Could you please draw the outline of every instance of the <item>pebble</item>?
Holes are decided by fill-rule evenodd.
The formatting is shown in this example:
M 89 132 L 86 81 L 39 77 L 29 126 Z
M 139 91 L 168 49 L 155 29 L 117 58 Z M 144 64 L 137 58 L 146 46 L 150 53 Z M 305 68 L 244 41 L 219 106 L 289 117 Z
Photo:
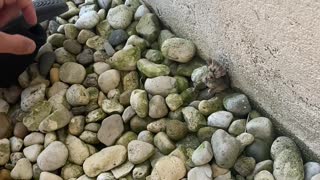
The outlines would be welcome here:
M 85 68 L 81 65 L 77 63 L 73 62 L 65 62 L 60 68 L 59 72 L 59 76 L 61 80 L 62 81 L 66 83 L 73 84 L 81 84 L 85 78 L 86 74 L 86 72 Z
M 44 142 L 44 135 L 41 133 L 37 132 L 33 132 L 29 134 L 24 138 L 24 145 L 25 147 L 30 146 L 36 144 L 43 144 Z
M 247 177 L 248 180 L 253 180 L 255 175 L 261 171 L 266 170 L 270 172 L 274 171 L 273 170 L 273 161 L 271 160 L 264 160 L 266 161 L 262 161 L 256 164 L 254 169 L 252 173 L 248 176 Z
M 107 10 L 110 8 L 112 0 L 98 0 L 98 5 L 99 3 L 100 8 Z
M 144 118 L 148 115 L 148 108 L 149 110 L 147 92 L 144 90 L 137 89 L 133 91 L 132 91 L 130 99 L 130 103 L 131 107 L 135 110 L 136 113 L 139 117 Z
M 270 147 L 266 142 L 259 139 L 254 139 L 253 143 L 246 147 L 245 151 L 247 156 L 252 157 L 257 161 L 255 162 L 260 162 L 265 160 L 270 159 Z
M 113 30 L 111 26 L 107 20 L 104 20 L 100 22 L 96 27 L 96 31 L 98 35 L 105 38 L 105 39 L 109 39 L 108 38 Z
M 75 178 L 79 177 L 84 174 L 82 167 L 83 166 L 76 165 L 71 163 L 67 163 L 66 165 L 62 167 L 61 173 L 61 177 L 64 179 L 68 179 Z
M 64 108 L 60 108 L 56 110 L 42 121 L 39 126 L 39 130 L 42 132 L 51 132 L 66 126 L 70 121 L 73 115 L 72 114 L 68 109 Z
M 253 179 L 258 180 L 275 180 L 275 179 L 271 173 L 268 171 L 265 170 L 261 171 L 253 177 L 255 178 Z
M 77 136 L 81 134 L 83 132 L 85 123 L 85 117 L 83 116 L 74 116 L 70 121 L 69 125 L 68 126 L 68 132 L 73 135 Z
M 198 110 L 193 107 L 186 107 L 182 109 L 182 113 L 185 121 L 186 121 L 189 131 L 193 132 L 197 132 L 201 127 L 206 125 L 207 123 L 205 118 Z
M 118 145 L 122 145 L 126 147 L 127 147 L 130 142 L 137 139 L 137 134 L 131 131 L 128 131 L 122 135 L 117 141 L 116 144 Z
M 319 174 L 320 172 L 320 164 L 316 162 L 308 162 L 304 164 L 304 176 L 305 180 L 311 180 L 311 178 L 317 174 Z
M 44 76 L 45 78 L 48 75 L 52 66 L 56 60 L 56 56 L 55 53 L 51 52 L 46 52 L 40 56 L 39 59 L 39 68 L 40 74 Z
M 247 123 L 246 119 L 238 119 L 240 120 L 236 120 L 232 122 L 228 129 L 228 132 L 233 135 L 236 136 L 240 135 L 241 133 L 245 132 L 246 128 L 246 123 Z
M 65 40 L 63 44 L 64 49 L 71 53 L 76 55 L 80 53 L 82 49 L 82 47 L 80 43 L 78 43 L 78 41 L 71 39 L 67 39 L 69 40 Z
M 297 153 L 301 153 L 300 152 L 297 146 L 294 141 L 289 138 L 284 136 L 279 136 L 281 137 L 276 138 L 272 144 L 270 151 L 271 157 L 274 161 L 276 159 L 279 154 L 283 151 L 287 149 L 291 150 Z
M 122 43 L 126 42 L 128 38 L 128 35 L 126 31 L 122 29 L 119 29 L 112 31 L 108 39 L 109 43 L 113 46 L 115 47 L 116 46 L 121 44 Z
M 47 172 L 41 172 L 39 180 L 63 180 L 63 179 L 55 174 Z
M 110 90 L 114 89 L 119 86 L 120 80 L 120 74 L 118 70 L 112 69 L 104 72 L 100 75 L 98 79 L 98 83 L 100 88 L 104 93 L 108 93 Z
M 35 144 L 30 146 L 29 146 L 23 149 L 23 153 L 26 158 L 32 163 L 36 162 L 39 155 L 43 149 L 43 145 Z
M 66 162 L 68 157 L 68 150 L 66 146 L 62 143 L 59 141 L 55 141 L 51 143 L 40 153 L 40 154 L 37 159 L 37 163 L 40 169 L 44 171 L 53 171 L 58 169 L 65 165 Z
M 77 40 L 80 44 L 84 44 L 88 41 L 87 40 L 95 36 L 95 32 L 94 34 L 92 31 L 84 29 L 82 29 L 79 33 L 77 39 Z
M 164 41 L 161 47 L 161 51 L 164 56 L 169 59 L 177 62 L 184 63 L 191 61 L 194 56 L 196 52 L 196 48 L 194 44 L 189 40 L 184 39 L 180 38 L 171 38 Z
M 124 130 L 123 120 L 122 119 L 120 115 L 116 114 L 114 114 L 104 119 L 98 132 L 98 137 L 99 141 L 106 145 L 106 146 L 110 146 L 114 144 L 116 140 L 120 137 Z
M 109 56 L 113 56 L 115 53 L 115 51 L 111 44 L 107 41 L 105 41 L 104 45 L 104 49 L 107 55 Z
M 152 42 L 156 40 L 160 32 L 160 25 L 158 19 L 155 14 L 149 13 L 147 13 L 141 17 L 138 24 L 137 25 L 136 29 L 138 33 L 139 34 L 145 39 L 150 42 Z
M 45 148 L 51 143 L 57 140 L 57 137 L 55 132 L 49 132 L 51 133 L 46 133 L 44 142 L 44 146 Z
M 121 114 L 124 110 L 124 108 L 117 100 L 113 99 L 114 100 L 105 99 L 102 103 L 102 107 L 103 111 L 107 113 L 108 114 L 112 114 L 116 113 Z
M 144 85 L 147 92 L 153 95 L 160 95 L 164 97 L 168 96 L 171 93 L 175 93 L 177 92 L 176 83 L 177 82 L 175 78 L 168 76 L 157 76 L 159 77 L 151 78 L 147 78 Z
M 52 110 L 52 105 L 47 101 L 41 101 L 32 107 L 31 112 L 26 115 L 23 119 L 23 123 L 26 128 L 30 131 L 37 131 L 39 130 L 39 126 L 43 119 L 50 115 L 50 114 Z
M 154 136 L 153 133 L 149 132 L 151 131 L 143 130 L 145 131 L 141 131 L 138 135 L 137 140 L 138 140 L 149 143 L 149 144 L 153 144 L 154 140 Z
M 106 71 L 111 69 L 110 65 L 104 62 L 97 62 L 93 64 L 94 72 L 99 75 L 105 72 Z
M 120 165 L 126 161 L 127 155 L 127 151 L 125 147 L 121 145 L 117 145 L 105 148 L 94 154 L 85 160 L 83 167 L 85 174 L 90 177 L 94 177 L 103 172 L 106 172 Z
M 34 105 L 43 100 L 44 100 L 45 96 L 45 94 L 46 86 L 43 84 L 39 84 L 37 85 L 31 86 L 23 90 L 21 94 L 21 109 L 26 112 L 28 112 Z
M 148 49 L 145 55 L 145 58 L 154 63 L 159 63 L 163 62 L 164 58 L 161 52 L 161 51 L 153 49 L 149 49 L 149 51 Z
M 149 172 L 151 167 L 150 162 L 146 162 L 141 164 L 135 166 L 135 167 L 132 172 L 132 175 L 134 179 L 143 179 L 147 177 L 145 176 L 149 175 Z
M 69 152 L 69 155 L 68 160 L 72 163 L 79 165 L 82 165 L 85 160 L 90 156 L 89 151 L 87 145 L 78 138 L 77 137 L 72 135 L 68 135 L 65 141 L 66 146 Z
M 136 35 L 131 35 L 128 39 L 126 43 L 126 46 L 131 45 L 135 47 L 137 47 L 142 51 L 143 51 L 147 48 L 148 44 L 148 42 L 144 39 Z
M 1 169 L 0 172 L 0 178 L 3 180 L 13 180 L 10 174 L 10 171 L 6 169 Z
M 80 139 L 86 143 L 96 145 L 94 144 L 99 144 L 100 142 L 98 138 L 97 133 L 85 130 L 86 131 L 83 131 L 79 137 Z
M 17 122 L 14 127 L 13 133 L 14 135 L 15 136 L 22 139 L 29 133 L 27 129 L 23 124 L 22 122 Z M 1 124 L 4 126 L 4 123 Z
M 151 175 L 151 179 L 160 179 L 171 180 L 175 180 L 183 178 L 186 174 L 186 169 L 184 164 L 182 160 L 181 161 L 178 157 L 172 156 L 164 156 L 158 160 L 153 169 Z
M 212 180 L 212 170 L 210 166 L 210 165 L 206 164 L 208 165 L 205 165 L 193 168 L 190 170 L 189 171 L 187 176 L 188 178 L 188 180 Z
M 314 176 L 310 179 L 313 180 L 320 180 L 320 174 L 318 174 Z
M 123 177 L 129 174 L 134 167 L 134 164 L 129 161 L 127 161 L 127 162 L 111 170 L 111 171 L 114 176 L 114 177 L 118 179 Z
M 271 144 L 274 138 L 273 127 L 272 122 L 267 118 L 262 117 L 258 117 L 249 121 L 246 126 L 247 132 L 251 134 L 255 137 L 267 142 L 267 143 Z
M 17 137 L 14 136 L 9 139 L 10 140 L 10 144 L 11 152 L 19 152 L 21 149 L 23 145 L 23 140 Z
M 166 129 L 166 124 L 167 120 L 163 118 L 164 119 L 160 119 L 156 121 L 152 122 L 147 125 L 147 130 L 153 133 L 157 133 L 162 131 L 163 133 Z
M 208 118 L 208 125 L 211 126 L 218 128 L 225 129 L 225 130 L 228 129 L 229 126 L 233 119 L 233 117 L 232 113 L 225 111 L 217 111 L 219 112 L 212 113 Z
M 150 61 L 146 59 L 140 59 L 137 63 L 137 67 L 141 73 L 142 72 L 145 75 L 150 78 L 161 76 L 166 76 L 170 74 L 170 68 L 168 66 L 161 64 L 157 64 Z
M 33 174 L 32 167 L 32 165 L 28 159 L 24 158 L 20 159 L 12 170 L 11 173 L 11 177 L 15 179 L 31 179 Z
M 212 168 L 213 176 L 214 178 L 228 173 L 229 171 L 228 169 L 222 168 L 217 165 L 218 164 L 212 163 L 211 168 Z
M 210 143 L 211 139 L 211 138 L 213 134 L 217 129 L 212 127 L 202 127 L 204 128 L 200 128 L 197 133 L 197 135 L 198 139 L 202 142 L 205 141 L 209 141 Z
M 162 153 L 166 155 L 172 152 L 176 147 L 175 145 L 164 132 L 159 132 L 154 138 L 154 144 L 160 151 Z
M 95 4 L 86 4 L 82 6 L 81 6 L 79 14 L 80 17 L 86 13 L 90 11 L 96 11 L 94 12 L 98 11 L 98 7 L 97 4 L 93 3 Z M 100 16 L 99 19 L 100 21 Z
M 101 36 L 95 36 L 91 38 L 89 38 L 86 42 L 86 46 L 88 46 L 88 47 L 93 49 L 97 51 L 102 50 L 104 49 L 104 45 L 105 39 Z
M 152 97 L 149 102 L 149 115 L 151 118 L 158 119 L 164 117 L 168 114 L 168 109 L 166 105 L 165 100 L 162 96 L 158 95 L 156 95 Z
M 57 68 L 51 68 L 50 73 L 50 80 L 52 84 L 56 82 L 59 82 L 60 80 L 59 73 L 59 69 Z
M 234 114 L 240 116 L 246 115 L 251 111 L 251 107 L 248 99 L 246 95 L 237 93 L 233 94 L 232 94 L 225 97 L 223 101 L 223 104 L 226 110 L 233 113 Z
M 1 123 L 0 130 L 0 139 L 7 138 L 11 135 L 12 131 L 11 121 L 10 123 L 8 116 L 4 113 L 0 113 L 0 125 Z
M 53 46 L 58 47 L 62 47 L 63 45 L 64 40 L 66 39 L 64 35 L 63 34 L 55 33 L 51 35 L 47 38 L 47 42 L 51 44 Z
M 72 1 L 68 1 L 66 4 L 68 5 L 68 11 L 62 14 L 61 13 L 61 18 L 68 19 L 78 14 L 79 12 L 80 11 Z
M 129 7 L 132 11 L 136 11 L 137 9 L 140 5 L 141 4 L 139 0 L 125 0 L 125 3 L 124 4 Z
M 56 62 L 60 64 L 63 64 L 67 62 L 75 62 L 76 60 L 74 55 L 67 51 L 64 47 L 59 47 L 61 48 L 57 48 L 54 52 L 56 57 Z
M 65 37 L 68 39 L 76 39 L 79 34 L 79 31 L 74 24 L 66 24 L 64 25 Z
M 109 57 L 105 51 L 104 50 L 101 50 L 94 52 L 93 56 L 94 62 L 105 62 Z M 109 66 L 110 68 L 107 70 L 111 69 L 110 65 Z
M 96 11 L 89 11 L 80 16 L 80 18 L 76 21 L 75 26 L 76 28 L 81 29 L 91 29 L 97 25 L 99 23 L 100 19 Z
M 134 19 L 137 20 L 141 20 L 139 19 L 145 15 L 145 14 L 150 13 L 150 10 L 144 5 L 140 5 L 137 9 L 134 15 Z
M 97 132 L 98 132 L 99 128 L 100 130 L 101 125 L 98 123 L 90 123 L 86 125 L 84 129 L 88 131 Z
M 199 166 L 204 165 L 208 163 L 212 160 L 213 156 L 213 151 L 211 145 L 208 141 L 205 141 L 193 152 L 192 157 L 192 162 L 197 166 Z
M 134 117 L 136 114 L 135 110 L 131 107 L 133 106 L 128 106 L 124 111 L 122 115 L 122 120 L 123 118 L 124 123 L 126 123 L 130 121 L 132 117 Z
M 4 165 L 9 161 L 10 157 L 10 141 L 7 139 L 3 138 L 1 139 L 0 140 L 0 165 L 2 166 Z
M 224 168 L 232 168 L 235 163 L 240 152 L 240 143 L 237 139 L 230 135 L 222 129 L 218 129 L 212 136 L 211 142 L 214 156 L 217 164 L 221 167 Z
M 79 84 L 73 84 L 73 85 L 69 87 L 66 93 L 66 98 L 68 102 L 71 106 L 78 106 L 87 105 L 89 103 L 90 97 L 89 93 L 88 92 L 85 87 Z
M 250 157 L 244 157 L 245 156 L 238 158 L 238 159 L 235 164 L 234 167 L 234 168 L 241 176 L 245 177 L 251 174 L 253 171 L 255 167 L 256 163 L 254 158 Z
M 131 163 L 135 164 L 139 164 L 144 162 L 151 157 L 154 153 L 155 152 L 154 147 L 153 145 L 142 141 L 136 140 L 132 140 L 128 145 L 128 159 Z
M 187 135 L 188 131 L 187 124 L 178 120 L 168 120 L 170 121 L 166 121 L 166 126 L 165 131 L 166 129 L 166 134 L 167 134 L 169 138 L 175 141 L 178 141 L 182 139 Z
M 86 118 L 86 122 L 89 123 L 96 122 L 102 120 L 107 116 L 105 112 L 100 108 L 98 109 L 97 109 L 93 111 L 89 112 Z
M 136 70 L 137 61 L 139 60 L 141 56 L 141 52 L 139 48 L 131 45 L 129 45 L 124 48 L 120 50 L 113 54 L 113 55 L 109 61 L 109 64 L 115 69 L 122 71 L 127 71 Z
M 131 10 L 131 9 L 124 5 L 119 5 L 115 7 L 110 9 L 108 12 L 107 17 L 107 19 L 111 26 L 115 29 L 125 29 L 129 26 L 131 22 L 133 17 L 133 13 Z

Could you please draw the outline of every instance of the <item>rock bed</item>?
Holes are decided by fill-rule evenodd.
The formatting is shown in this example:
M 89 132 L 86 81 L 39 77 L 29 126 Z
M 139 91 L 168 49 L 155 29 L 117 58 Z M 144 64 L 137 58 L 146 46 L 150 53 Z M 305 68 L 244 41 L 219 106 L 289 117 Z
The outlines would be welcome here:
M 19 78 L 19 86 L 1 90 L 0 109 L 0 179 L 83 180 L 95 179 L 100 180 L 129 179 L 174 180 L 184 179 L 193 180 L 226 180 L 230 179 L 283 180 L 320 180 L 320 164 L 313 162 L 303 163 L 299 149 L 289 137 L 275 137 L 273 126 L 270 120 L 251 108 L 248 98 L 243 94 L 233 92 L 227 89 L 225 73 L 222 67 L 214 62 L 208 66 L 196 56 L 196 47 L 191 41 L 177 37 L 168 30 L 162 28 L 156 16 L 137 0 L 97 0 L 75 0 L 67 2 L 69 11 L 43 25 L 48 27 L 48 42 L 40 49 L 37 63 L 31 65 Z

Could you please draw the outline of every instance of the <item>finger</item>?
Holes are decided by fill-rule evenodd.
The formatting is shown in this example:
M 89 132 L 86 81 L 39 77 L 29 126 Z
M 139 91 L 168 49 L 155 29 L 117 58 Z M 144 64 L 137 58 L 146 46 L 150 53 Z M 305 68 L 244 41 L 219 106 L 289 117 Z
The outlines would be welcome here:
M 31 0 L 18 0 L 17 2 L 18 6 L 21 10 L 26 20 L 29 24 L 33 25 L 37 23 L 37 19 L 35 9 Z
M 8 6 L 16 3 L 16 0 L 4 0 L 4 5 L 8 5 Z
M 7 7 L 3 10 L 0 11 L 0 20 L 1 18 L 0 24 L 0 28 L 3 27 L 9 22 L 14 19 L 18 17 L 20 13 L 20 10 L 18 9 L 14 6 L 9 6 Z
M 36 46 L 35 42 L 30 39 L 20 35 L 11 35 L 1 32 L 0 33 L 0 53 L 7 53 L 19 55 L 31 54 L 32 53 L 35 51 Z

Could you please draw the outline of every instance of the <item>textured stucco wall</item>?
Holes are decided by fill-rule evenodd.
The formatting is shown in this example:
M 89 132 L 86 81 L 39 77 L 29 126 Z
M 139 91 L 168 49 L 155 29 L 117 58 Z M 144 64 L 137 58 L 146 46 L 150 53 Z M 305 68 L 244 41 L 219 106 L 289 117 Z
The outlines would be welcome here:
M 248 1 L 244 0 L 145 0 L 153 9 L 167 26 L 178 35 L 194 41 L 201 56 L 206 59 L 214 58 L 227 64 L 232 80 L 232 84 L 244 92 L 273 119 L 280 132 L 291 136 L 308 155 L 307 158 L 315 158 L 320 159 L 320 0 L 271 0 L 267 1 L 259 0 Z

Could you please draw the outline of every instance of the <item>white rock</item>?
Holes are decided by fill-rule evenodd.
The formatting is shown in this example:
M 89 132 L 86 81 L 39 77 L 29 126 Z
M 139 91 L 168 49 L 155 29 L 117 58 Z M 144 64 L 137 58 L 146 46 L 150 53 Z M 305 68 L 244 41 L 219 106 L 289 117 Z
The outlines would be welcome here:
M 90 11 L 80 16 L 80 18 L 76 21 L 75 26 L 79 29 L 90 29 L 94 27 L 98 24 L 100 19 L 96 11 Z
M 63 179 L 55 174 L 47 172 L 41 172 L 39 180 L 63 180 Z
M 233 118 L 233 117 L 232 113 L 225 111 L 217 111 L 219 112 L 212 113 L 208 118 L 208 125 L 211 126 L 218 128 L 227 129 L 228 129 L 229 126 Z
M 16 165 L 12 170 L 11 173 L 11 177 L 15 179 L 31 179 L 33 175 L 32 166 L 28 159 L 24 158 L 23 158 L 19 160 Z
M 97 180 L 115 180 L 115 178 L 112 173 L 108 172 L 104 173 L 101 173 L 97 178 Z
M 67 148 L 64 144 L 59 141 L 55 141 L 51 143 L 40 153 L 39 157 L 38 155 L 37 163 L 41 170 L 46 171 L 53 171 L 62 167 L 66 163 L 68 156 L 68 150 Z
M 35 144 L 43 144 L 44 142 L 44 135 L 42 133 L 36 132 L 32 132 L 34 133 L 31 133 L 24 138 L 24 146 L 29 146 Z
M 43 149 L 43 145 L 35 144 L 30 146 L 29 146 L 23 149 L 23 153 L 26 158 L 31 162 L 36 162 L 37 160 L 37 158 Z
M 135 164 L 139 164 L 145 161 L 149 158 L 155 153 L 154 146 L 151 144 L 142 141 L 136 140 L 132 140 L 128 145 L 128 157 L 129 161 Z
M 65 143 L 69 151 L 69 161 L 78 165 L 82 165 L 83 163 L 89 156 L 90 155 L 89 150 L 86 144 L 78 138 L 74 136 L 70 135 L 68 135 L 66 139 Z
M 161 158 L 160 158 L 155 165 L 153 170 L 152 171 L 151 175 L 151 179 L 168 180 L 177 180 L 183 178 L 186 174 L 186 169 L 183 161 L 177 157 L 173 156 L 165 156 Z
M 124 5 L 119 5 L 115 7 L 110 9 L 107 15 L 107 19 L 111 26 L 115 29 L 123 29 L 127 28 L 130 24 L 132 20 L 133 16 L 133 14 L 132 10 L 128 7 Z
M 23 90 L 21 94 L 21 109 L 24 111 L 29 111 L 32 107 L 33 106 L 37 103 L 43 100 L 44 100 L 45 96 L 46 85 L 44 84 L 39 84 L 37 85 L 31 86 Z
M 134 15 L 134 19 L 136 20 L 140 20 L 140 18 L 144 15 L 151 12 L 150 11 L 145 5 L 140 5 L 136 11 Z
M 114 89 L 119 85 L 120 81 L 120 75 L 119 71 L 112 69 L 104 72 L 100 75 L 98 79 L 98 83 L 100 88 L 104 93 L 108 93 L 110 90 Z
M 118 179 L 125 176 L 129 174 L 134 167 L 134 164 L 129 161 L 127 161 L 127 162 L 121 165 L 120 166 L 113 169 L 110 171 L 113 173 L 114 177 Z
M 14 136 L 10 138 L 10 142 L 11 152 L 19 152 L 21 149 L 23 145 L 23 140 Z
M 111 69 L 110 65 L 104 62 L 97 62 L 93 64 L 93 68 L 95 73 L 97 73 L 99 75 L 106 71 Z
M 192 169 L 188 172 L 188 180 L 212 180 L 212 170 L 210 166 L 210 165 L 206 164 L 208 165 L 204 165 L 202 166 L 196 167 Z
M 213 152 L 211 144 L 207 141 L 205 141 L 193 152 L 192 157 L 192 159 L 193 163 L 197 166 L 203 165 L 208 163 L 212 160 L 213 156 Z

